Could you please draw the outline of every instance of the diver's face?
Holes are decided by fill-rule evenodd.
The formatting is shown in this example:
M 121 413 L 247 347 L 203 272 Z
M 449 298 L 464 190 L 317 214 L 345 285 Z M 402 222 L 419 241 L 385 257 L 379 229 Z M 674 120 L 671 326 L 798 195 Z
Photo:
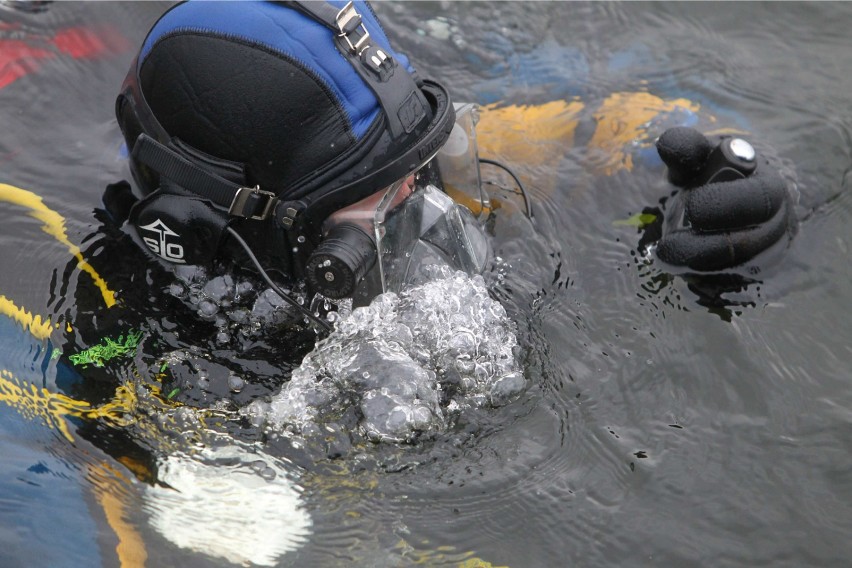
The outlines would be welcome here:
M 332 227 L 343 222 L 353 223 L 361 227 L 370 234 L 373 229 L 373 220 L 376 209 L 384 195 L 392 186 L 388 186 L 357 202 L 335 212 L 327 218 L 323 226 L 323 233 L 325 233 Z M 407 198 L 414 190 L 414 173 L 403 180 L 401 188 L 394 197 L 394 201 L 389 205 L 389 210 L 394 208 Z

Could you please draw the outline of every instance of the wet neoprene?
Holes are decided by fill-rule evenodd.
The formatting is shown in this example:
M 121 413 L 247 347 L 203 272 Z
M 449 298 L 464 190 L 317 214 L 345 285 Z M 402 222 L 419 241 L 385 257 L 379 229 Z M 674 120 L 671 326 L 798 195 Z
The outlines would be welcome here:
M 723 270 L 744 264 L 792 232 L 795 227 L 790 195 L 785 182 L 764 157 L 753 153 L 751 146 L 741 140 L 725 136 L 711 141 L 693 128 L 677 127 L 665 131 L 657 143 L 658 152 L 669 169 L 669 181 L 683 188 L 668 205 L 663 235 L 657 246 L 657 255 L 664 262 L 702 272 Z M 747 147 L 746 158 L 731 150 L 732 144 Z

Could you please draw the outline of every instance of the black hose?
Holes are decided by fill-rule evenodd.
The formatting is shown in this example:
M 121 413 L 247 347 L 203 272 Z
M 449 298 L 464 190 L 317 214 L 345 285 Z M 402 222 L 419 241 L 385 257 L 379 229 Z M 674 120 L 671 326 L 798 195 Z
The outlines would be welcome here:
M 482 164 L 492 165 L 500 168 L 507 172 L 514 180 L 518 187 L 520 193 L 524 200 L 526 216 L 532 221 L 533 217 L 531 201 L 522 183 L 519 178 L 510 168 L 503 164 L 494 160 L 482 158 L 479 158 L 479 162 Z
M 231 227 L 227 227 L 228 232 L 242 247 L 269 287 L 285 301 L 295 308 L 311 321 L 319 326 L 327 332 L 331 332 L 333 328 L 331 324 L 311 312 L 278 286 L 272 280 L 266 271 L 262 266 L 244 239 Z

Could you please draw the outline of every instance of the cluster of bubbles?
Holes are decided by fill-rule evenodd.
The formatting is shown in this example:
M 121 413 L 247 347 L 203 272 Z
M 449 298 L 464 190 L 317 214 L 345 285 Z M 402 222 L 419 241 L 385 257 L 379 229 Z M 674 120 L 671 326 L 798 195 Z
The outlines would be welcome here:
M 370 305 L 355 309 L 338 321 L 334 331 L 309 353 L 279 393 L 268 401 L 256 400 L 239 411 L 255 424 L 276 432 L 308 433 L 321 427 L 334 429 L 354 413 L 362 434 L 376 442 L 409 442 L 445 429 L 465 407 L 503 406 L 518 396 L 525 386 L 524 378 L 516 359 L 518 344 L 511 322 L 502 306 L 490 297 L 483 278 L 437 266 L 431 268 L 431 279 L 398 294 L 388 293 L 376 297 Z
M 216 342 L 222 345 L 230 343 L 236 333 L 246 336 L 258 335 L 264 331 L 286 324 L 302 323 L 303 317 L 291 306 L 270 288 L 262 288 L 249 278 L 236 278 L 230 273 L 212 275 L 203 267 L 186 265 L 175 268 L 176 279 L 167 290 L 169 294 L 179 299 L 202 319 L 213 322 L 217 329 Z M 348 313 L 348 305 L 344 302 L 335 304 L 336 311 L 330 312 L 328 317 L 332 321 L 343 313 Z M 302 292 L 286 290 L 297 302 L 304 304 L 306 295 Z M 327 300 L 322 300 L 323 306 L 311 306 L 315 311 L 320 308 L 326 313 L 331 307 Z

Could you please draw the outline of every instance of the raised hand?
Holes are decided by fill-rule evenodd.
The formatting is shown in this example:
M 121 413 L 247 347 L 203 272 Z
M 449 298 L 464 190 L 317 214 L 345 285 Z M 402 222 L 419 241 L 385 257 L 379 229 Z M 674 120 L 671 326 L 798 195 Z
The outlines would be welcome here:
M 666 130 L 657 142 L 658 152 L 669 169 L 669 181 L 683 189 L 675 195 L 667 208 L 663 234 L 656 248 L 656 255 L 665 263 L 701 272 L 720 271 L 742 265 L 781 240 L 791 238 L 796 226 L 790 195 L 785 182 L 776 169 L 747 142 L 741 138 L 727 137 L 708 138 L 693 128 L 677 127 Z

